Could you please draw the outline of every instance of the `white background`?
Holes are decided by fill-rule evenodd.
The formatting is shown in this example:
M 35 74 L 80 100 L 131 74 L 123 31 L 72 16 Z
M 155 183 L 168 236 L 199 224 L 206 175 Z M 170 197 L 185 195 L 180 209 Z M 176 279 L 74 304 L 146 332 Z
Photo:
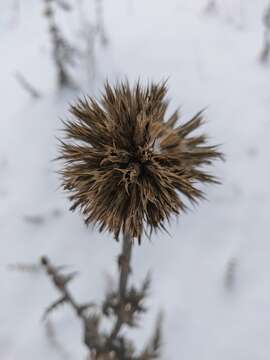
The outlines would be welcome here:
M 159 234 L 135 249 L 133 264 L 134 281 L 141 281 L 149 269 L 152 273 L 153 283 L 148 305 L 150 311 L 142 323 L 142 328 L 131 333 L 141 346 L 151 332 L 156 314 L 161 309 L 165 311 L 164 334 L 164 360 L 270 360 L 270 240 L 269 236 L 270 192 L 269 184 L 270 92 L 270 67 L 261 65 L 258 60 L 263 41 L 262 13 L 267 1 L 261 0 L 221 0 L 218 14 L 206 15 L 203 11 L 206 1 L 196 0 L 105 0 L 104 5 L 104 20 L 109 42 L 107 49 L 96 48 L 97 77 L 90 83 L 84 82 L 84 92 L 97 95 L 106 77 L 113 81 L 127 77 L 134 82 L 139 76 L 143 81 L 168 79 L 171 110 L 181 105 L 184 121 L 205 106 L 208 120 L 204 128 L 213 143 L 220 143 L 228 161 L 219 164 L 212 170 L 224 183 L 220 186 L 205 187 L 208 200 L 171 224 L 170 235 Z M 48 339 L 41 317 L 45 307 L 58 296 L 48 279 L 42 274 L 19 273 L 8 270 L 8 264 L 37 262 L 41 255 L 46 254 L 57 264 L 67 263 L 80 272 L 80 276 L 70 287 L 79 300 L 101 300 L 106 287 L 107 277 L 116 275 L 115 259 L 121 247 L 110 236 L 85 227 L 80 215 L 68 212 L 69 203 L 59 187 L 58 164 L 52 161 L 57 155 L 57 136 L 61 136 L 61 119 L 67 116 L 68 104 L 80 93 L 73 91 L 58 94 L 54 82 L 54 68 L 51 60 L 46 21 L 42 15 L 42 2 L 37 0 L 22 0 L 20 14 L 13 13 L 11 0 L 1 0 L 0 39 L 0 360 L 85 359 L 86 351 L 82 343 L 80 324 L 68 306 L 51 316 L 58 344 L 54 347 Z M 43 97 L 35 102 L 17 82 L 14 75 L 18 70 L 43 93 Z M 66 24 L 71 30 L 77 26 L 75 19 Z M 232 286 L 226 285 L 231 267 L 232 271 Z M 31 223 L 32 216 L 39 218 L 39 223 Z

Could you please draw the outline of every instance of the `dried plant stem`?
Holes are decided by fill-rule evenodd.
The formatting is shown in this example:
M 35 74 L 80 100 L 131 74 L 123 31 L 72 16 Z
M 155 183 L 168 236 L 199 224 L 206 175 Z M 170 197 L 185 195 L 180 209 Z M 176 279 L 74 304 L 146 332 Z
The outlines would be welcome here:
M 16 79 L 20 85 L 21 85 L 24 90 L 30 94 L 30 96 L 34 98 L 35 99 L 37 99 L 41 97 L 41 93 L 31 84 L 30 83 L 21 73 L 17 72 L 15 75 Z
M 263 64 L 269 60 L 270 50 L 270 1 L 268 1 L 268 3 L 264 12 L 263 18 L 264 32 L 264 41 L 263 48 L 261 52 L 260 59 Z
M 130 273 L 130 265 L 132 250 L 132 240 L 129 235 L 123 238 L 122 254 L 120 255 L 119 262 L 120 269 L 119 288 L 119 293 L 121 298 L 125 298 L 126 288 L 127 290 L 128 277 Z
M 52 280 L 56 288 L 58 289 L 62 296 L 58 303 L 62 300 L 62 303 L 68 303 L 74 310 L 77 315 L 84 321 L 88 320 L 82 311 L 82 306 L 77 303 L 72 295 L 68 289 L 66 285 L 71 280 L 71 276 L 69 279 L 67 277 L 61 276 L 58 273 L 57 269 L 52 265 L 47 257 L 42 257 L 41 262 L 45 269 L 47 274 Z
M 57 73 L 57 78 L 58 84 L 60 88 L 71 86 L 72 88 L 73 83 L 65 67 L 65 66 L 68 61 L 68 57 L 72 54 L 69 54 L 69 46 L 62 34 L 60 29 L 57 24 L 55 15 L 55 11 L 53 5 L 54 0 L 44 0 L 45 10 L 44 14 L 48 22 L 52 45 L 52 54 L 56 69 Z
M 265 29 L 264 38 L 264 43 L 263 48 L 261 52 L 260 59 L 262 63 L 266 63 L 269 59 L 270 49 L 270 29 L 266 27 Z
M 123 239 L 122 252 L 119 258 L 120 275 L 119 278 L 119 294 L 120 300 L 119 298 L 120 308 L 119 315 L 113 328 L 110 336 L 107 342 L 113 342 L 116 337 L 121 329 L 122 325 L 124 324 L 122 314 L 124 313 L 126 304 L 125 300 L 126 290 L 127 292 L 128 279 L 131 269 L 130 265 L 132 252 L 132 240 L 130 236 L 125 236 Z
M 97 351 L 105 353 L 112 350 L 122 327 L 126 322 L 125 315 L 127 312 L 126 308 L 127 304 L 126 296 L 128 289 L 128 281 L 131 270 L 130 269 L 130 265 L 133 245 L 131 236 L 124 236 L 122 246 L 122 251 L 118 259 L 119 269 L 118 301 L 119 306 L 119 310 L 116 315 L 115 323 L 110 333 L 105 337 L 107 338 L 105 342 L 101 341 L 101 335 L 98 331 L 93 337 L 93 329 L 89 331 L 89 325 L 92 325 L 93 317 L 89 317 L 85 310 L 90 307 L 94 306 L 93 303 L 82 305 L 77 302 L 67 287 L 68 283 L 73 279 L 75 274 L 66 275 L 62 275 L 58 267 L 53 266 L 47 257 L 42 257 L 41 262 L 46 272 L 61 295 L 59 299 L 52 304 L 45 312 L 45 317 L 53 310 L 62 304 L 69 304 L 80 319 L 84 325 L 84 335 L 85 343 L 91 355 L 93 351 Z

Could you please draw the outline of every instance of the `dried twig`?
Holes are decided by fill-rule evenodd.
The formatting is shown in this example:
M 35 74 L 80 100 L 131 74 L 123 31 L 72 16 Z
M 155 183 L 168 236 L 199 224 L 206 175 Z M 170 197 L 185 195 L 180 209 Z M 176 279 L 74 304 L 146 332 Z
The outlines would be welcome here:
M 74 60 L 75 50 L 69 43 L 62 33 L 60 29 L 57 24 L 55 14 L 54 3 L 58 4 L 64 10 L 70 10 L 69 4 L 63 1 L 49 0 L 44 0 L 45 6 L 44 16 L 47 18 L 49 26 L 49 31 L 51 36 L 52 46 L 52 53 L 53 59 L 55 63 L 57 74 L 58 84 L 60 88 L 67 87 L 74 87 L 74 83 L 69 74 L 66 68 L 68 64 L 72 64 Z
M 57 267 L 51 264 L 47 257 L 42 257 L 41 262 L 52 282 L 60 293 L 60 297 L 55 301 L 45 310 L 44 317 L 45 319 L 54 311 L 64 304 L 71 306 L 82 323 L 84 331 L 84 343 L 89 351 L 90 360 L 140 360 L 159 359 L 160 329 L 159 324 L 156 329 L 153 337 L 141 355 L 136 356 L 134 344 L 120 333 L 123 326 L 134 327 L 139 314 L 146 311 L 143 302 L 148 293 L 150 282 L 149 276 L 147 277 L 140 290 L 128 285 L 128 281 L 131 270 L 130 266 L 133 242 L 131 238 L 126 236 L 123 241 L 122 251 L 118 259 L 119 269 L 119 280 L 118 289 L 107 294 L 102 307 L 100 308 L 95 304 L 91 302 L 86 304 L 79 304 L 68 289 L 68 285 L 73 279 L 75 274 L 62 274 L 63 267 Z M 111 330 L 107 333 L 101 330 L 101 321 L 104 316 L 108 318 L 112 316 L 115 320 Z
M 162 313 L 161 313 L 157 320 L 153 335 L 149 343 L 146 347 L 141 356 L 140 360 L 142 360 L 159 359 L 161 355 L 162 339 L 162 325 L 163 317 Z
M 74 274 L 73 273 L 68 275 L 62 275 L 57 267 L 55 267 L 52 265 L 47 257 L 42 257 L 41 259 L 41 263 L 44 267 L 45 268 L 47 273 L 51 278 L 56 288 L 58 289 L 62 296 L 61 298 L 63 303 L 64 301 L 69 304 L 74 310 L 78 316 L 84 320 L 86 319 L 82 311 L 80 306 L 75 300 L 71 294 L 67 287 L 68 283 L 74 278 Z M 51 309 L 55 308 L 51 306 Z M 48 315 L 48 310 L 46 312 Z
M 263 48 L 260 55 L 260 60 L 262 63 L 266 63 L 269 59 L 270 53 L 270 2 L 269 2 L 266 8 L 263 16 L 264 34 L 264 41 Z
M 40 92 L 31 84 L 29 82 L 21 73 L 17 72 L 15 75 L 15 77 L 18 82 L 24 90 L 30 94 L 30 96 L 34 98 L 34 99 L 38 99 L 42 96 Z
M 37 273 L 41 271 L 41 267 L 40 264 L 32 263 L 17 263 L 13 264 L 9 264 L 8 266 L 8 270 L 15 271 L 24 272 L 33 273 Z

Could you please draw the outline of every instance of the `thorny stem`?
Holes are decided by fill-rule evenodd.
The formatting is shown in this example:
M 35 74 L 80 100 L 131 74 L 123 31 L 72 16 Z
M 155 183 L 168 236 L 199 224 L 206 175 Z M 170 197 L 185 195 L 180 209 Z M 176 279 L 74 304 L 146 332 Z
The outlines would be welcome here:
M 132 239 L 128 236 L 124 236 L 123 241 L 122 248 L 122 252 L 119 258 L 119 266 L 120 270 L 119 283 L 119 296 L 120 310 L 114 326 L 108 340 L 108 344 L 112 343 L 116 338 L 124 323 L 123 318 L 123 314 L 125 310 L 125 299 L 128 282 L 128 278 L 131 271 L 130 265 L 132 252 Z
M 47 274 L 52 278 L 54 284 L 60 292 L 67 303 L 69 303 L 79 317 L 84 321 L 88 320 L 82 311 L 81 307 L 75 300 L 66 286 L 66 284 L 62 279 L 57 273 L 57 270 L 51 264 L 48 258 L 46 257 L 41 257 L 41 262 L 45 269 Z
M 118 260 L 120 273 L 119 278 L 118 292 L 119 296 L 119 311 L 114 325 L 111 331 L 105 344 L 104 348 L 109 350 L 113 348 L 113 344 L 117 337 L 122 327 L 125 322 L 124 318 L 126 302 L 126 295 L 128 284 L 128 279 L 131 271 L 130 266 L 132 251 L 132 239 L 128 236 L 124 236 L 123 241 L 122 247 L 122 251 L 120 255 Z M 59 275 L 57 268 L 52 265 L 47 257 L 42 257 L 41 262 L 45 269 L 47 274 L 52 280 L 57 289 L 58 289 L 62 296 L 63 302 L 69 303 L 74 310 L 77 316 L 81 319 L 84 324 L 87 324 L 88 319 L 83 310 L 83 307 L 78 304 L 70 292 L 67 287 L 68 279 Z M 92 344 L 85 342 L 91 353 Z
M 44 313 L 45 317 L 60 305 L 65 303 L 70 305 L 84 326 L 83 337 L 83 341 L 89 352 L 89 359 L 102 360 L 133 360 L 160 359 L 160 353 L 161 339 L 160 320 L 158 323 L 153 336 L 148 344 L 138 356 L 135 356 L 135 347 L 133 350 L 133 343 L 124 337 L 120 336 L 120 332 L 124 324 L 131 326 L 127 316 L 134 316 L 135 311 L 138 314 L 144 311 L 141 301 L 145 298 L 146 294 L 147 283 L 143 285 L 142 291 L 139 291 L 133 288 L 133 300 L 130 294 L 132 292 L 128 285 L 129 276 L 131 271 L 130 266 L 133 242 L 131 237 L 124 236 L 122 246 L 122 251 L 119 257 L 119 281 L 117 291 L 112 293 L 116 295 L 116 307 L 113 312 L 116 318 L 114 325 L 109 333 L 102 332 L 99 327 L 102 314 L 92 302 L 84 304 L 78 303 L 68 289 L 68 285 L 73 279 L 76 273 L 64 274 L 62 271 L 64 266 L 54 266 L 47 257 L 41 257 L 41 263 L 46 272 L 61 295 L 60 299 L 51 304 Z M 86 311 L 93 307 L 95 311 Z M 107 316 L 103 307 L 103 314 Z

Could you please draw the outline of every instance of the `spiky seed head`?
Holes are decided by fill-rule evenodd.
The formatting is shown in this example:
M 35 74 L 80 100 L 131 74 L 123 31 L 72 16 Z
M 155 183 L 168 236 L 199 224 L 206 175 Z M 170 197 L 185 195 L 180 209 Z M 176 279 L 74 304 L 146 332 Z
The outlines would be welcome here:
M 191 135 L 192 132 L 200 127 L 203 121 L 203 113 L 199 113 L 186 123 L 176 125 L 179 116 L 177 111 L 166 120 L 165 115 L 168 105 L 165 97 L 167 92 L 166 83 L 154 84 L 143 87 L 139 82 L 133 87 L 125 82 L 112 87 L 107 83 L 100 102 L 90 98 L 81 99 L 71 107 L 72 119 L 65 122 L 66 140 L 61 142 L 61 159 L 65 160 L 62 172 L 62 187 L 70 192 L 71 210 L 80 209 L 87 224 L 93 223 L 98 225 L 100 231 L 107 230 L 113 233 L 116 239 L 122 234 L 140 240 L 143 233 L 148 228 L 152 231 L 163 227 L 172 214 L 180 214 L 186 210 L 186 198 L 193 203 L 204 196 L 197 183 L 214 183 L 216 179 L 202 169 L 202 165 L 210 165 L 214 159 L 223 157 L 215 146 L 209 146 L 204 135 Z

